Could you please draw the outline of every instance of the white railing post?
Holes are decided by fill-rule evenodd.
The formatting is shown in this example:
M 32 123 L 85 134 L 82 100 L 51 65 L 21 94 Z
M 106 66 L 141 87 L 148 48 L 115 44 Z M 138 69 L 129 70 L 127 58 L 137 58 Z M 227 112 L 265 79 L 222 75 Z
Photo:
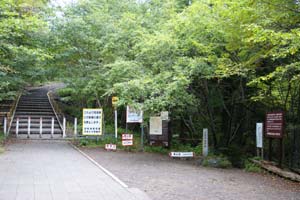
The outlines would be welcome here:
M 43 121 L 42 123 L 42 117 L 40 117 L 40 138 L 42 138 L 42 125 Z
M 31 123 L 31 119 L 32 118 L 28 117 L 28 127 L 27 134 L 27 138 L 30 138 L 30 133 Z
M 54 118 L 52 116 L 51 127 L 51 138 L 53 138 L 54 134 Z
M 4 117 L 4 125 L 3 123 L 4 127 L 4 134 L 6 137 L 7 133 L 7 119 L 8 118 Z
M 66 119 L 64 116 L 63 121 L 63 138 L 67 137 L 66 136 Z
M 74 121 L 74 134 L 76 138 L 77 136 L 77 118 L 75 118 Z
M 16 137 L 18 137 L 19 129 L 19 118 L 15 119 L 17 120 L 16 123 Z

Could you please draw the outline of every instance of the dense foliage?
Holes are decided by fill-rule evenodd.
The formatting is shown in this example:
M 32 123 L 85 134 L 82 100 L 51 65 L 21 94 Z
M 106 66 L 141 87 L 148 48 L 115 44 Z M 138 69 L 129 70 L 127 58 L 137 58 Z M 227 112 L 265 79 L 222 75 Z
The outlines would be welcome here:
M 41 1 L 28 1 L 24 0 L 20 1 L 6 0 L 1 0 L 0 5 L 0 81 L 0 101 L 14 98 L 18 90 L 26 83 L 31 83 L 42 80 L 45 73 L 43 66 L 45 66 L 45 61 L 49 59 L 50 57 L 44 47 L 45 45 L 42 40 L 48 31 L 48 28 L 46 23 L 39 14 L 45 2 Z
M 300 110 L 300 58 L 299 54 L 300 44 L 300 5 L 298 0 L 281 1 L 277 0 L 192 0 L 145 0 L 141 1 L 131 0 L 80 0 L 76 3 L 57 12 L 56 17 L 46 18 L 51 32 L 44 41 L 40 41 L 40 35 L 45 31 L 45 27 L 38 17 L 29 11 L 23 18 L 18 11 L 18 5 L 13 5 L 8 14 L 1 14 L 0 26 L 9 27 L 0 32 L 1 95 L 6 83 L 18 85 L 21 69 L 23 77 L 31 78 L 50 69 L 52 77 L 59 76 L 68 86 L 60 92 L 65 102 L 77 108 L 79 117 L 80 108 L 90 106 L 111 107 L 110 99 L 113 94 L 120 97 L 119 109 L 124 111 L 124 106 L 128 104 L 142 107 L 147 117 L 168 109 L 171 115 L 174 136 L 178 134 L 183 141 L 191 141 L 196 143 L 201 136 L 202 128 L 209 127 L 212 144 L 215 148 L 225 152 L 235 149 L 240 153 L 253 149 L 255 122 L 264 120 L 265 111 L 282 110 L 287 113 L 287 141 L 297 141 L 296 134 L 299 130 Z M 106 109 L 106 119 L 110 121 L 112 114 L 111 110 Z M 5 0 L 0 6 L 2 10 L 7 8 L 9 0 Z M 291 149 L 295 147 L 295 144 L 288 144 Z

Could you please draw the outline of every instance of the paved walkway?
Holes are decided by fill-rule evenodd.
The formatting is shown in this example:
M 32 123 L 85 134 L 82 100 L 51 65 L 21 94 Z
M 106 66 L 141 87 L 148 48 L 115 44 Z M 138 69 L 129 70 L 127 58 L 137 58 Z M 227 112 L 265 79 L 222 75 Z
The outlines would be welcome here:
M 114 180 L 98 167 L 80 153 L 71 147 L 67 142 L 61 141 L 44 141 L 21 140 L 9 145 L 5 153 L 0 155 L 0 200 L 91 200 L 143 200 L 148 198 L 139 189 L 130 189 L 124 187 Z

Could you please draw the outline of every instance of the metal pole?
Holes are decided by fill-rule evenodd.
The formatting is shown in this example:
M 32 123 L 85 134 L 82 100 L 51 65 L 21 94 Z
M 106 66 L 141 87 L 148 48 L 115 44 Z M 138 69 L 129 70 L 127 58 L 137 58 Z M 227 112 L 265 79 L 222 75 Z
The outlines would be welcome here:
M 30 133 L 31 123 L 31 119 L 32 118 L 28 117 L 28 129 L 27 138 L 30 138 Z
M 117 109 L 115 109 L 115 139 L 117 140 L 118 135 L 117 124 Z
M 7 133 L 7 118 L 5 116 L 4 121 L 4 134 L 6 137 Z
M 51 138 L 53 138 L 54 134 L 54 118 L 52 116 L 51 127 Z
M 63 121 L 63 138 L 67 137 L 66 136 L 66 119 L 64 116 Z
M 42 138 L 42 122 L 43 124 L 42 120 L 42 116 L 40 119 L 40 138 Z
M 19 127 L 19 118 L 17 118 L 16 125 L 16 137 L 18 137 Z
M 141 124 L 141 149 L 143 152 L 144 148 L 144 130 L 142 122 Z
M 74 121 L 74 133 L 75 137 L 77 137 L 77 133 L 78 135 L 77 130 L 77 118 L 75 118 Z

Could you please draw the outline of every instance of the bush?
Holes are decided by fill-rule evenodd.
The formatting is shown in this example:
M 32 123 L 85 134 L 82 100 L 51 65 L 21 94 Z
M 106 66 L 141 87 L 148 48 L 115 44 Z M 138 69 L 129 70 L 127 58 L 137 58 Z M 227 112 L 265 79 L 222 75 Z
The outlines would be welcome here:
M 209 156 L 203 159 L 202 164 L 203 166 L 207 167 L 224 168 L 231 168 L 232 166 L 232 164 L 227 157 L 223 156 L 219 156 L 213 155 L 214 156 Z
M 248 172 L 250 172 L 261 173 L 262 171 L 261 167 L 257 165 L 258 164 L 252 162 L 248 160 L 245 161 L 245 166 L 244 170 Z
M 154 153 L 168 154 L 169 150 L 163 147 L 159 146 L 145 146 L 144 150 L 145 152 Z

